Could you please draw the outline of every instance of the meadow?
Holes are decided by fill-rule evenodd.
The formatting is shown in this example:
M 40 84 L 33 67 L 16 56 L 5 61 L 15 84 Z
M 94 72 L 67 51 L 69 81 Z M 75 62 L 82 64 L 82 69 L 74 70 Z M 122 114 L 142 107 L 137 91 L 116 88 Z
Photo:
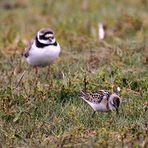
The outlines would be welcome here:
M 95 0 L 91 1 L 87 0 L 43 0 L 38 0 L 34 1 L 28 0 L 15 0 L 11 1 L 7 0 L 0 0 L 0 147 L 100 147 L 104 148 L 109 147 L 139 147 L 144 148 L 148 147 L 148 15 L 147 11 L 148 1 L 144 0 L 109 0 L 111 1 Z M 40 68 L 38 74 L 35 73 L 34 68 L 28 65 L 23 55 L 29 41 L 35 36 L 37 31 L 44 27 L 50 27 L 54 30 L 57 41 L 60 43 L 62 52 L 59 58 L 51 67 L 51 73 L 46 79 L 47 68 Z M 117 91 L 118 86 L 121 90 L 119 94 L 123 100 L 118 115 L 114 112 L 104 113 L 97 112 L 93 118 L 92 116 L 93 111 L 79 96 L 81 90 L 93 91 L 101 89 L 106 89 L 112 91 Z M 101 42 L 98 37 L 98 22 L 106 24 L 106 38 Z

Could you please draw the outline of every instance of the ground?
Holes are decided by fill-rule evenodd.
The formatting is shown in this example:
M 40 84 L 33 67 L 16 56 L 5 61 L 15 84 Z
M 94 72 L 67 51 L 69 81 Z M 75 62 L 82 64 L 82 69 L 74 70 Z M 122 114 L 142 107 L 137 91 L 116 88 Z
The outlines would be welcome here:
M 68 0 L 38 0 L 34 1 L 28 0 L 18 0 L 10 1 L 0 0 L 0 7 L 0 81 L 0 145 L 3 147 L 42 147 L 46 146 L 55 147 L 141 147 L 148 147 L 148 35 L 148 15 L 147 10 L 148 2 L 145 0 L 113 0 L 109 1 L 95 0 L 91 1 L 87 0 L 76 1 Z M 47 68 L 39 68 L 39 73 L 36 74 L 34 68 L 28 65 L 24 57 L 22 56 L 29 41 L 35 37 L 37 31 L 44 27 L 50 27 L 54 30 L 57 41 L 60 43 L 62 52 L 59 58 L 51 67 L 50 75 L 46 78 Z M 123 100 L 118 115 L 114 112 L 104 113 L 97 112 L 93 118 L 92 116 L 93 110 L 79 97 L 80 91 L 86 88 L 87 91 L 94 91 L 100 89 L 106 89 L 112 91 L 117 91 L 118 86 L 121 90 L 119 94 Z M 106 26 L 106 38 L 101 42 L 98 37 L 98 23 L 104 23 Z

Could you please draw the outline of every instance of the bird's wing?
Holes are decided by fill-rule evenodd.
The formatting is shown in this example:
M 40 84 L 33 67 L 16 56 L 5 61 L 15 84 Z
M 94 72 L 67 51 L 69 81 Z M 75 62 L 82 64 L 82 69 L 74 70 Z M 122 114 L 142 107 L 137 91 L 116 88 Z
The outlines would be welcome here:
M 102 91 L 94 92 L 89 93 L 81 91 L 81 98 L 84 98 L 86 100 L 91 101 L 89 102 L 100 103 L 101 102 L 104 96 L 104 93 Z
M 29 56 L 29 52 L 33 43 L 34 40 L 32 40 L 28 43 L 28 47 L 27 47 L 25 52 L 24 55 L 26 58 Z

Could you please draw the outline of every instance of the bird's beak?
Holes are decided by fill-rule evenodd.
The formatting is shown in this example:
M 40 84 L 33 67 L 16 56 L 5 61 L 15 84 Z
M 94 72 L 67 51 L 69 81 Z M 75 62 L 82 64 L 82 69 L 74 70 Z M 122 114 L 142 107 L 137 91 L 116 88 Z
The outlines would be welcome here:
M 119 114 L 119 111 L 117 107 L 116 109 L 116 113 Z
M 52 40 L 50 37 L 49 39 L 50 43 Z

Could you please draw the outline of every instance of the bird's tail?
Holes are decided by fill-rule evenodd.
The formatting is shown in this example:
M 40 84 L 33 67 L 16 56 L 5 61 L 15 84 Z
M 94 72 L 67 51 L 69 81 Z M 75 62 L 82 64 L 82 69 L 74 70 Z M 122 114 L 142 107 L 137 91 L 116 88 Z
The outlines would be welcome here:
M 85 99 L 86 95 L 86 92 L 82 91 L 80 93 L 80 97 L 83 99 Z

